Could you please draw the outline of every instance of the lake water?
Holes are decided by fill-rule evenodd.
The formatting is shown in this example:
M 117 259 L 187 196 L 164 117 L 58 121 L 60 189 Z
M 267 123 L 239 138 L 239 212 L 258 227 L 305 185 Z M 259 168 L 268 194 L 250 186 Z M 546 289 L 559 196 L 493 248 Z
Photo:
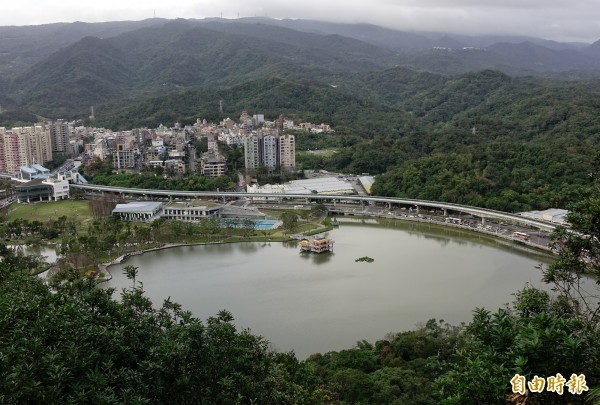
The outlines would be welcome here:
M 226 309 L 232 312 L 238 326 L 266 337 L 275 349 L 282 351 L 294 350 L 300 359 L 314 353 L 349 348 L 362 338 L 372 342 L 384 337 L 386 333 L 409 330 L 433 317 L 452 323 L 469 322 L 474 308 L 483 307 L 494 310 L 513 300 L 513 294 L 527 284 L 546 289 L 536 265 L 549 263 L 551 258 L 534 250 L 474 233 L 435 225 L 395 221 L 342 219 L 338 228 L 328 234 L 335 239 L 334 253 L 313 255 L 300 254 L 296 243 L 246 243 L 181 247 L 152 252 L 131 258 L 124 264 L 109 268 L 114 278 L 107 285 L 118 290 L 131 284 L 121 273 L 125 265 L 137 266 L 146 293 L 156 305 L 169 296 L 202 319 L 215 315 L 219 310 Z M 374 263 L 354 262 L 364 255 L 374 259 Z

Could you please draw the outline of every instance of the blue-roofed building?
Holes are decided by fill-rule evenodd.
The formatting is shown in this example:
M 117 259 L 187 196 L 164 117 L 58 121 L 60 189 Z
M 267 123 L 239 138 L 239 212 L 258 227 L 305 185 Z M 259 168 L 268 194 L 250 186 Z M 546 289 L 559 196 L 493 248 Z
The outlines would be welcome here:
M 33 169 L 26 166 L 20 166 L 19 168 L 21 176 L 25 176 L 29 178 L 27 179 L 30 180 L 33 176 L 37 174 L 37 171 Z
M 51 174 L 49 170 L 45 168 L 38 164 L 35 164 L 30 167 L 26 166 L 19 166 L 19 172 L 15 174 L 15 180 L 20 181 L 29 181 L 35 179 L 45 179 L 49 178 Z
M 32 167 L 32 169 L 36 170 L 38 173 L 43 174 L 49 174 L 50 172 L 50 170 L 38 164 L 33 164 Z
M 21 202 L 52 201 L 56 201 L 69 198 L 69 178 L 64 174 L 57 173 L 55 174 L 39 174 L 39 172 L 33 169 L 25 167 L 21 167 L 20 178 L 16 179 L 15 189 L 17 200 Z

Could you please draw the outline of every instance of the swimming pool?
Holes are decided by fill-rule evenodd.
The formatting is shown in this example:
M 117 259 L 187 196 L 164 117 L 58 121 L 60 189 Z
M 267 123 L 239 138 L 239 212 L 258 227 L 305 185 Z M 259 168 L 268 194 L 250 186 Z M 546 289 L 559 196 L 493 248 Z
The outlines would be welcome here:
M 277 228 L 281 225 L 281 221 L 275 220 L 252 220 L 253 225 L 253 229 L 258 230 L 269 230 Z M 229 227 L 234 226 L 232 227 L 240 228 L 244 227 L 247 223 L 246 221 L 239 219 L 228 219 L 223 221 L 221 226 L 225 227 Z
M 280 223 L 280 221 L 274 220 L 262 220 L 258 221 L 253 221 L 254 223 L 254 229 L 261 230 L 270 230 L 279 227 Z

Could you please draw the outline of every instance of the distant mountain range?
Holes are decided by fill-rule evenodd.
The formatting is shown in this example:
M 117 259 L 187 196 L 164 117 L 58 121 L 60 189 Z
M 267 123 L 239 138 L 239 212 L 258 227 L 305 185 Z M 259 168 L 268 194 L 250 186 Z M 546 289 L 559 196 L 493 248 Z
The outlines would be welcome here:
M 91 105 L 123 106 L 158 96 L 200 86 L 231 86 L 262 78 L 276 77 L 327 84 L 361 73 L 384 71 L 394 67 L 405 67 L 416 71 L 447 75 L 492 69 L 513 76 L 533 75 L 560 78 L 592 77 L 600 73 L 600 41 L 592 44 L 555 42 L 536 38 L 491 36 L 473 37 L 436 33 L 403 32 L 366 24 L 341 24 L 303 20 L 279 20 L 263 18 L 245 18 L 234 20 L 215 19 L 193 20 L 173 20 L 153 19 L 135 22 L 80 23 L 17 27 L 0 27 L 0 105 L 5 109 L 17 109 L 51 117 L 73 117 L 85 115 Z M 376 88 L 386 83 L 373 83 Z

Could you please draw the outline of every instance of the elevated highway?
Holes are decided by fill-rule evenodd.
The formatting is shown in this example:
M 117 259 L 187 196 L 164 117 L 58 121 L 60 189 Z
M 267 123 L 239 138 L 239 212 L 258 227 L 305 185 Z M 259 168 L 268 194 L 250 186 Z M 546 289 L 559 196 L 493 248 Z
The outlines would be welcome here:
M 84 190 L 93 193 L 114 193 L 123 197 L 130 196 L 141 196 L 148 199 L 204 199 L 208 198 L 241 199 L 264 198 L 282 202 L 286 200 L 329 203 L 335 205 L 339 203 L 351 203 L 364 205 L 369 204 L 385 204 L 389 210 L 394 206 L 414 208 L 418 214 L 421 209 L 435 209 L 443 211 L 445 216 L 453 212 L 471 215 L 481 218 L 484 225 L 486 220 L 495 219 L 525 226 L 541 230 L 552 231 L 557 225 L 544 221 L 527 218 L 519 215 L 471 206 L 425 200 L 385 197 L 354 195 L 295 194 L 279 193 L 262 193 L 198 191 L 161 190 L 117 187 L 86 184 L 71 184 L 72 188 Z

